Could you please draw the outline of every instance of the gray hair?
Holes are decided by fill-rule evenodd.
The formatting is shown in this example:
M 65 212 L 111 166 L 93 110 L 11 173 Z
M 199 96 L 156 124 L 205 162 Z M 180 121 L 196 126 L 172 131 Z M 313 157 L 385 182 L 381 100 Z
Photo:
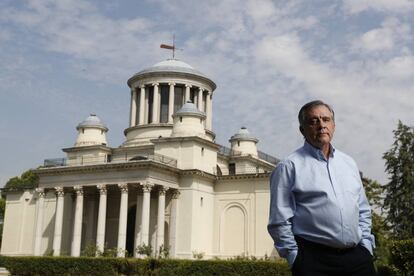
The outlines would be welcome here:
M 332 114 L 332 118 L 334 122 L 335 121 L 335 117 L 333 109 L 327 104 L 320 100 L 316 100 L 307 103 L 301 108 L 298 114 L 298 118 L 300 126 L 304 126 L 306 117 L 306 113 L 314 107 L 319 106 L 324 106 L 329 109 L 329 110 Z

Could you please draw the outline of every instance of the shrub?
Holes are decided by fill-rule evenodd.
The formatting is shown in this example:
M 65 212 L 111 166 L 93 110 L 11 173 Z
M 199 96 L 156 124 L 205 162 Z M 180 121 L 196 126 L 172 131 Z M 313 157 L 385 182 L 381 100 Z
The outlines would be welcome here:
M 121 274 L 126 275 L 228 275 L 290 275 L 290 271 L 285 261 L 262 261 L 258 260 L 254 261 L 220 260 L 182 260 L 160 259 L 149 258 L 145 259 L 123 258 L 88 257 L 12 257 L 0 256 L 0 266 L 5 267 L 14 275 L 117 275 Z
M 402 275 L 414 275 L 414 239 L 410 239 L 408 240 L 393 241 L 391 244 L 390 253 L 391 254 L 390 259 L 390 263 L 400 271 Z

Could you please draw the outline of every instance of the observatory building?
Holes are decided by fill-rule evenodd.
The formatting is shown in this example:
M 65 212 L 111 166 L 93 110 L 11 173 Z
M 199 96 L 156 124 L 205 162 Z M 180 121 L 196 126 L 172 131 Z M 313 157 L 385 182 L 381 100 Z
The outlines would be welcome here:
M 44 160 L 44 166 L 34 171 L 39 177 L 38 187 L 34 189 L 8 191 L 1 254 L 6 255 L 42 255 L 46 254 L 80 256 L 87 245 L 96 245 L 100 250 L 116 248 L 119 256 L 129 255 L 139 257 L 136 248 L 141 245 L 151 245 L 155 254 L 166 248 L 172 258 L 193 258 L 195 254 L 204 254 L 205 258 L 225 258 L 241 255 L 261 257 L 275 255 L 273 243 L 266 230 L 270 197 L 268 179 L 278 160 L 257 150 L 258 139 L 243 127 L 229 139 L 229 147 L 217 144 L 212 126 L 212 108 L 216 85 L 211 79 L 191 66 L 176 59 L 169 59 L 158 63 L 133 75 L 128 81 L 131 97 L 130 106 L 129 127 L 124 130 L 125 140 L 120 146 L 112 147 L 107 143 L 106 134 L 109 129 L 97 115 L 92 114 L 76 126 L 78 134 L 73 146 L 64 148 L 65 158 Z

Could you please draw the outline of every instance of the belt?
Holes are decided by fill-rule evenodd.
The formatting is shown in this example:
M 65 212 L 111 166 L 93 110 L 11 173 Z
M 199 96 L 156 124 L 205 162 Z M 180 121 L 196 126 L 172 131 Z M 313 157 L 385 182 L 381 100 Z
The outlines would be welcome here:
M 310 241 L 298 236 L 295 236 L 295 239 L 299 247 L 305 247 L 310 248 L 315 250 L 319 250 L 332 252 L 337 253 L 345 253 L 350 251 L 354 249 L 357 246 L 350 247 L 338 248 L 334 247 L 330 247 L 330 246 Z

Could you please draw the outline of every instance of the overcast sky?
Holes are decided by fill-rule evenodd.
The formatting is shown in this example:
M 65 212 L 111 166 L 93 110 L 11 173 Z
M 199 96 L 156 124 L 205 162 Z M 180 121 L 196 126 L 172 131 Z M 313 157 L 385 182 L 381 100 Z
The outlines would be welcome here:
M 3 0 L 0 4 L 0 141 L 2 157 L 0 163 L 0 185 L 24 170 L 42 165 L 44 158 L 65 157 L 61 149 L 73 146 L 77 135 L 75 126 L 91 113 L 96 113 L 110 128 L 107 136 L 110 147 L 118 147 L 125 139 L 123 131 L 128 125 L 130 92 L 126 82 L 134 73 L 170 57 L 169 51 L 158 48 L 161 43 L 171 43 L 173 33 L 180 50 L 177 57 L 210 77 L 217 85 L 213 100 L 213 127 L 219 144 L 228 146 L 228 139 L 243 125 L 259 139 L 259 149 L 281 159 L 303 144 L 303 140 L 298 130 L 297 112 L 302 105 L 311 100 L 320 99 L 331 104 L 336 112 L 336 131 L 334 141 L 336 147 L 354 157 L 364 175 L 383 183 L 387 182 L 382 155 L 393 143 L 393 132 L 399 120 L 408 125 L 414 125 L 414 31 L 414 1 L 406 0 L 311 0 L 276 1 L 206 0 L 201 1 L 175 0 L 129 1 L 35 0 L 31 1 Z

